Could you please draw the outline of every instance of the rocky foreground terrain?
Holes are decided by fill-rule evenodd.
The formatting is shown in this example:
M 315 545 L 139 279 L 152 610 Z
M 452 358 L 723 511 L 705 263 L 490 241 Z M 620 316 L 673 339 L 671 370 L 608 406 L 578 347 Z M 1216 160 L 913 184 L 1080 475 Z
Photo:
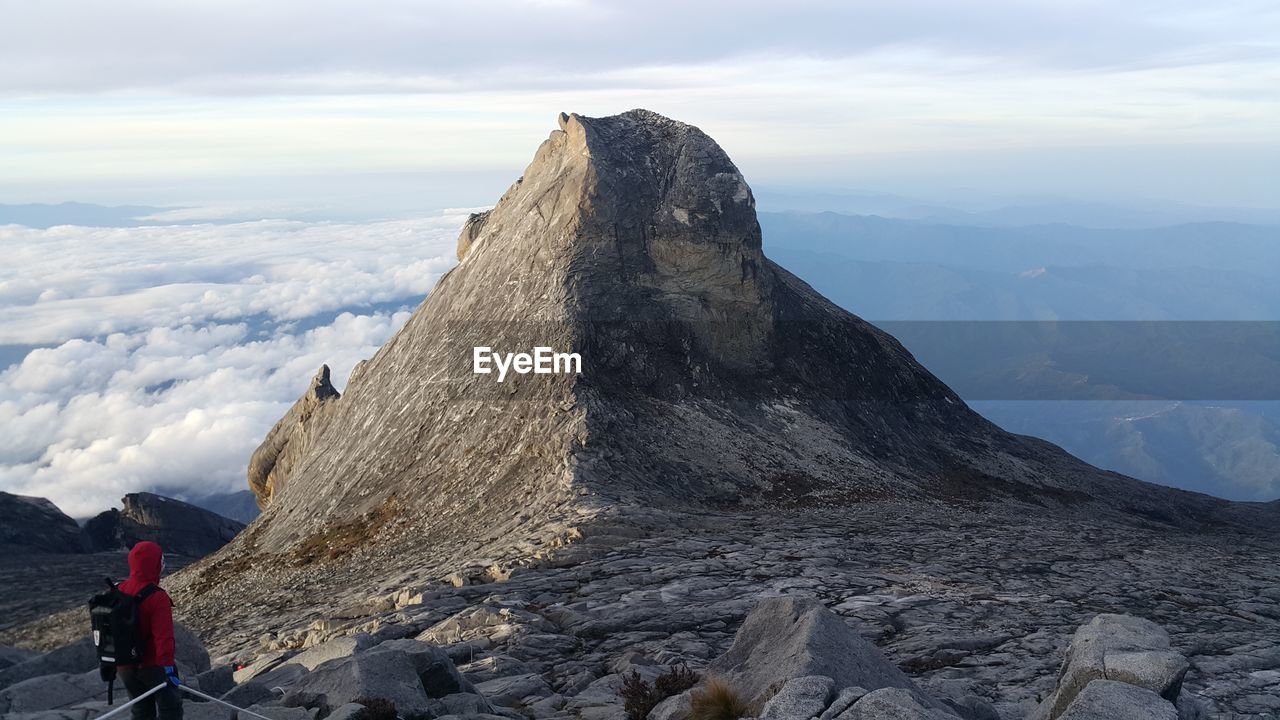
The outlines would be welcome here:
M 1188 662 L 1178 714 L 1161 716 L 1157 702 L 1152 714 L 1076 715 L 1093 718 L 1280 718 L 1280 572 L 1275 541 L 1252 534 L 1187 532 L 1157 525 L 1122 525 L 1081 516 L 893 503 L 823 513 L 810 510 L 773 515 L 667 516 L 668 532 L 631 537 L 605 532 L 584 537 L 535 566 L 494 581 L 480 558 L 452 575 L 428 577 L 385 594 L 319 568 L 294 572 L 282 593 L 240 615 L 233 604 L 187 605 L 179 598 L 179 616 L 197 626 L 218 627 L 208 638 L 216 669 L 247 665 L 240 685 L 221 687 L 234 701 L 280 705 L 286 696 L 269 687 L 305 689 L 303 668 L 318 663 L 314 648 L 370 650 L 386 639 L 416 638 L 445 652 L 496 713 L 507 717 L 626 718 L 622 686 L 632 669 L 649 681 L 680 666 L 709 677 L 708 665 L 729 649 L 748 612 L 765 597 L 816 597 L 859 636 L 874 644 L 927 696 L 963 718 L 1031 719 L 1054 694 L 1060 668 L 1074 633 L 1100 613 L 1119 613 L 1150 620 L 1167 630 L 1170 648 Z M 290 598 L 325 592 L 327 612 L 311 613 L 291 626 L 280 626 Z M 353 568 L 379 561 L 372 554 L 350 558 Z M 238 618 L 230 627 L 216 622 L 226 612 Z M 868 717 L 935 717 L 927 714 L 882 714 Z M 424 699 L 424 710 L 445 711 Z M 314 701 L 309 717 L 323 714 Z

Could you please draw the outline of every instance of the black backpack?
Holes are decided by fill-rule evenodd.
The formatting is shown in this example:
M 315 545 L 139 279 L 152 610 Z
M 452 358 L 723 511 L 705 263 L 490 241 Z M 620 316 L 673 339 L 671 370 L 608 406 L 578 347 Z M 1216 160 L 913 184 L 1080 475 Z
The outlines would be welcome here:
M 123 592 L 108 578 L 108 590 L 89 599 L 89 607 L 93 641 L 100 666 L 100 676 L 108 685 L 108 705 L 112 704 L 117 665 L 139 664 L 143 652 L 142 637 L 139 626 L 141 604 L 160 588 L 154 584 L 147 585 L 137 596 Z

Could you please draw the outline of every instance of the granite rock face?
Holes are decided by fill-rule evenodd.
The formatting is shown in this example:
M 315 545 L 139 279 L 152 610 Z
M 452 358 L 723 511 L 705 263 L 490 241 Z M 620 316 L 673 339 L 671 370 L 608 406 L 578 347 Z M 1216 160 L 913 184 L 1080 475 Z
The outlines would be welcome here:
M 324 364 L 313 378 L 307 390 L 273 428 L 251 456 L 248 469 L 248 484 L 256 499 L 260 510 L 270 504 L 274 496 L 283 490 L 294 464 L 311 449 L 311 441 L 340 395 L 330 382 L 330 369 Z
M 11 551 L 59 553 L 77 553 L 83 550 L 80 529 L 76 522 L 47 499 L 0 492 L 0 550 Z
M 1132 513 L 1174 524 L 1197 525 L 1231 509 L 1224 501 L 1149 485 L 1090 467 L 1047 443 L 1005 433 L 972 411 L 891 337 L 831 303 L 763 255 L 752 190 L 726 153 L 699 129 L 641 109 L 602 119 L 565 114 L 520 178 L 490 211 L 470 217 L 459 238 L 460 264 L 445 275 L 397 335 L 354 372 L 340 400 L 322 369 L 309 390 L 273 429 L 250 462 L 249 483 L 267 510 L 244 550 L 279 553 L 319 544 L 355 525 L 368 529 L 361 542 L 395 542 L 392 531 L 442 542 L 559 543 L 562 527 L 648 508 L 769 508 L 913 497 L 1028 503 L 1050 507 L 1095 503 L 1099 512 Z M 537 346 L 582 356 L 581 373 L 510 374 L 504 379 L 474 372 L 474 348 L 517 353 Z
M 217 550 L 232 540 L 245 526 L 241 523 L 178 500 L 150 493 L 130 493 L 122 499 L 123 509 L 106 511 L 91 519 L 84 527 L 85 544 L 94 552 L 131 548 L 137 542 L 148 540 L 158 543 L 166 552 L 192 557 L 201 557 Z

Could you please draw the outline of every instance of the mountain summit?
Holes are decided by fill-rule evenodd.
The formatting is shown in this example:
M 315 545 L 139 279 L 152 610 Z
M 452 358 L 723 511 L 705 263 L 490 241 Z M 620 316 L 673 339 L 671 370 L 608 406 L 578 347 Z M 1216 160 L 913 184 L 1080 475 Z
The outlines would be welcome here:
M 341 398 L 321 377 L 255 455 L 250 479 L 266 512 L 240 543 L 271 552 L 357 542 L 380 535 L 476 545 L 500 539 L 553 542 L 543 527 L 565 528 L 600 513 L 800 507 L 891 499 L 1017 502 L 1057 508 L 1084 504 L 1178 524 L 1194 524 L 1227 503 L 1151 485 L 1093 468 L 1048 443 L 1007 433 L 978 416 L 891 337 L 833 304 L 763 255 L 752 190 L 723 149 L 697 128 L 642 109 L 604 118 L 564 115 L 527 168 L 490 211 L 471 216 L 458 239 L 458 265 L 441 280 L 399 333 L 354 372 Z M 531 352 L 536 346 L 581 356 L 581 373 L 476 373 L 477 354 Z

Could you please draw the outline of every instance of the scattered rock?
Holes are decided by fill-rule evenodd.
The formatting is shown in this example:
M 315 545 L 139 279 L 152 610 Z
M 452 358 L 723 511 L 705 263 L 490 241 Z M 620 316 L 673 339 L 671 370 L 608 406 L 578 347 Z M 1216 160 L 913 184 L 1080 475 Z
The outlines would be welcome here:
M 331 708 L 349 703 L 361 698 L 383 698 L 393 702 L 401 713 L 428 712 L 432 704 L 416 672 L 413 659 L 404 652 L 388 649 L 377 652 L 368 652 L 325 662 L 302 679 L 293 689 L 325 696 Z
M 411 639 L 399 639 L 384 642 L 368 654 L 387 652 L 402 653 L 408 657 L 425 693 L 431 698 L 441 698 L 451 694 L 474 693 L 475 688 L 458 670 L 446 652 L 439 647 Z
M 1038 709 L 1034 717 L 1038 720 L 1056 720 L 1085 688 L 1097 680 L 1119 681 L 1155 692 L 1166 701 L 1176 702 L 1189 665 L 1185 657 L 1171 650 L 1167 631 L 1150 621 L 1126 615 L 1112 614 L 1099 614 L 1074 634 L 1059 673 L 1057 687 Z
M 336 638 L 317 645 L 291 658 L 288 663 L 300 665 L 308 670 L 313 670 L 322 663 L 339 658 L 347 657 L 374 646 L 373 637 L 366 633 L 359 633 L 354 635 Z
M 211 669 L 197 675 L 196 679 L 200 690 L 215 697 L 219 697 L 235 687 L 234 668 L 228 664 Z
M 858 686 L 843 689 L 823 712 L 819 717 L 819 720 L 831 720 L 844 712 L 864 696 L 868 694 L 867 690 Z
M 955 716 L 945 711 L 927 706 L 927 701 L 923 701 L 919 694 L 906 689 L 895 687 L 887 687 L 870 692 L 852 705 L 848 710 L 837 716 L 837 720 L 955 720 Z
M 238 707 L 246 707 L 281 699 L 282 695 L 273 691 L 268 686 L 254 680 L 250 680 L 239 684 L 222 695 L 220 699 Z
M 730 649 L 707 667 L 706 675 L 721 678 L 740 691 L 750 693 L 747 703 L 761 706 L 788 682 L 796 678 L 818 675 L 832 678 L 835 688 L 842 689 L 855 686 L 872 689 L 895 687 L 919 691 L 914 683 L 883 656 L 875 646 L 861 637 L 840 618 L 813 598 L 788 596 L 761 599 L 742 624 Z
M 1075 696 L 1064 712 L 1057 717 L 1062 720 L 1178 720 L 1178 714 L 1174 705 L 1150 690 L 1122 682 L 1106 680 L 1094 680 Z
M 820 715 L 827 708 L 835 689 L 835 682 L 832 678 L 824 676 L 805 676 L 791 679 L 771 698 L 765 704 L 759 717 L 764 720 L 790 720 L 796 718 L 810 718 Z

